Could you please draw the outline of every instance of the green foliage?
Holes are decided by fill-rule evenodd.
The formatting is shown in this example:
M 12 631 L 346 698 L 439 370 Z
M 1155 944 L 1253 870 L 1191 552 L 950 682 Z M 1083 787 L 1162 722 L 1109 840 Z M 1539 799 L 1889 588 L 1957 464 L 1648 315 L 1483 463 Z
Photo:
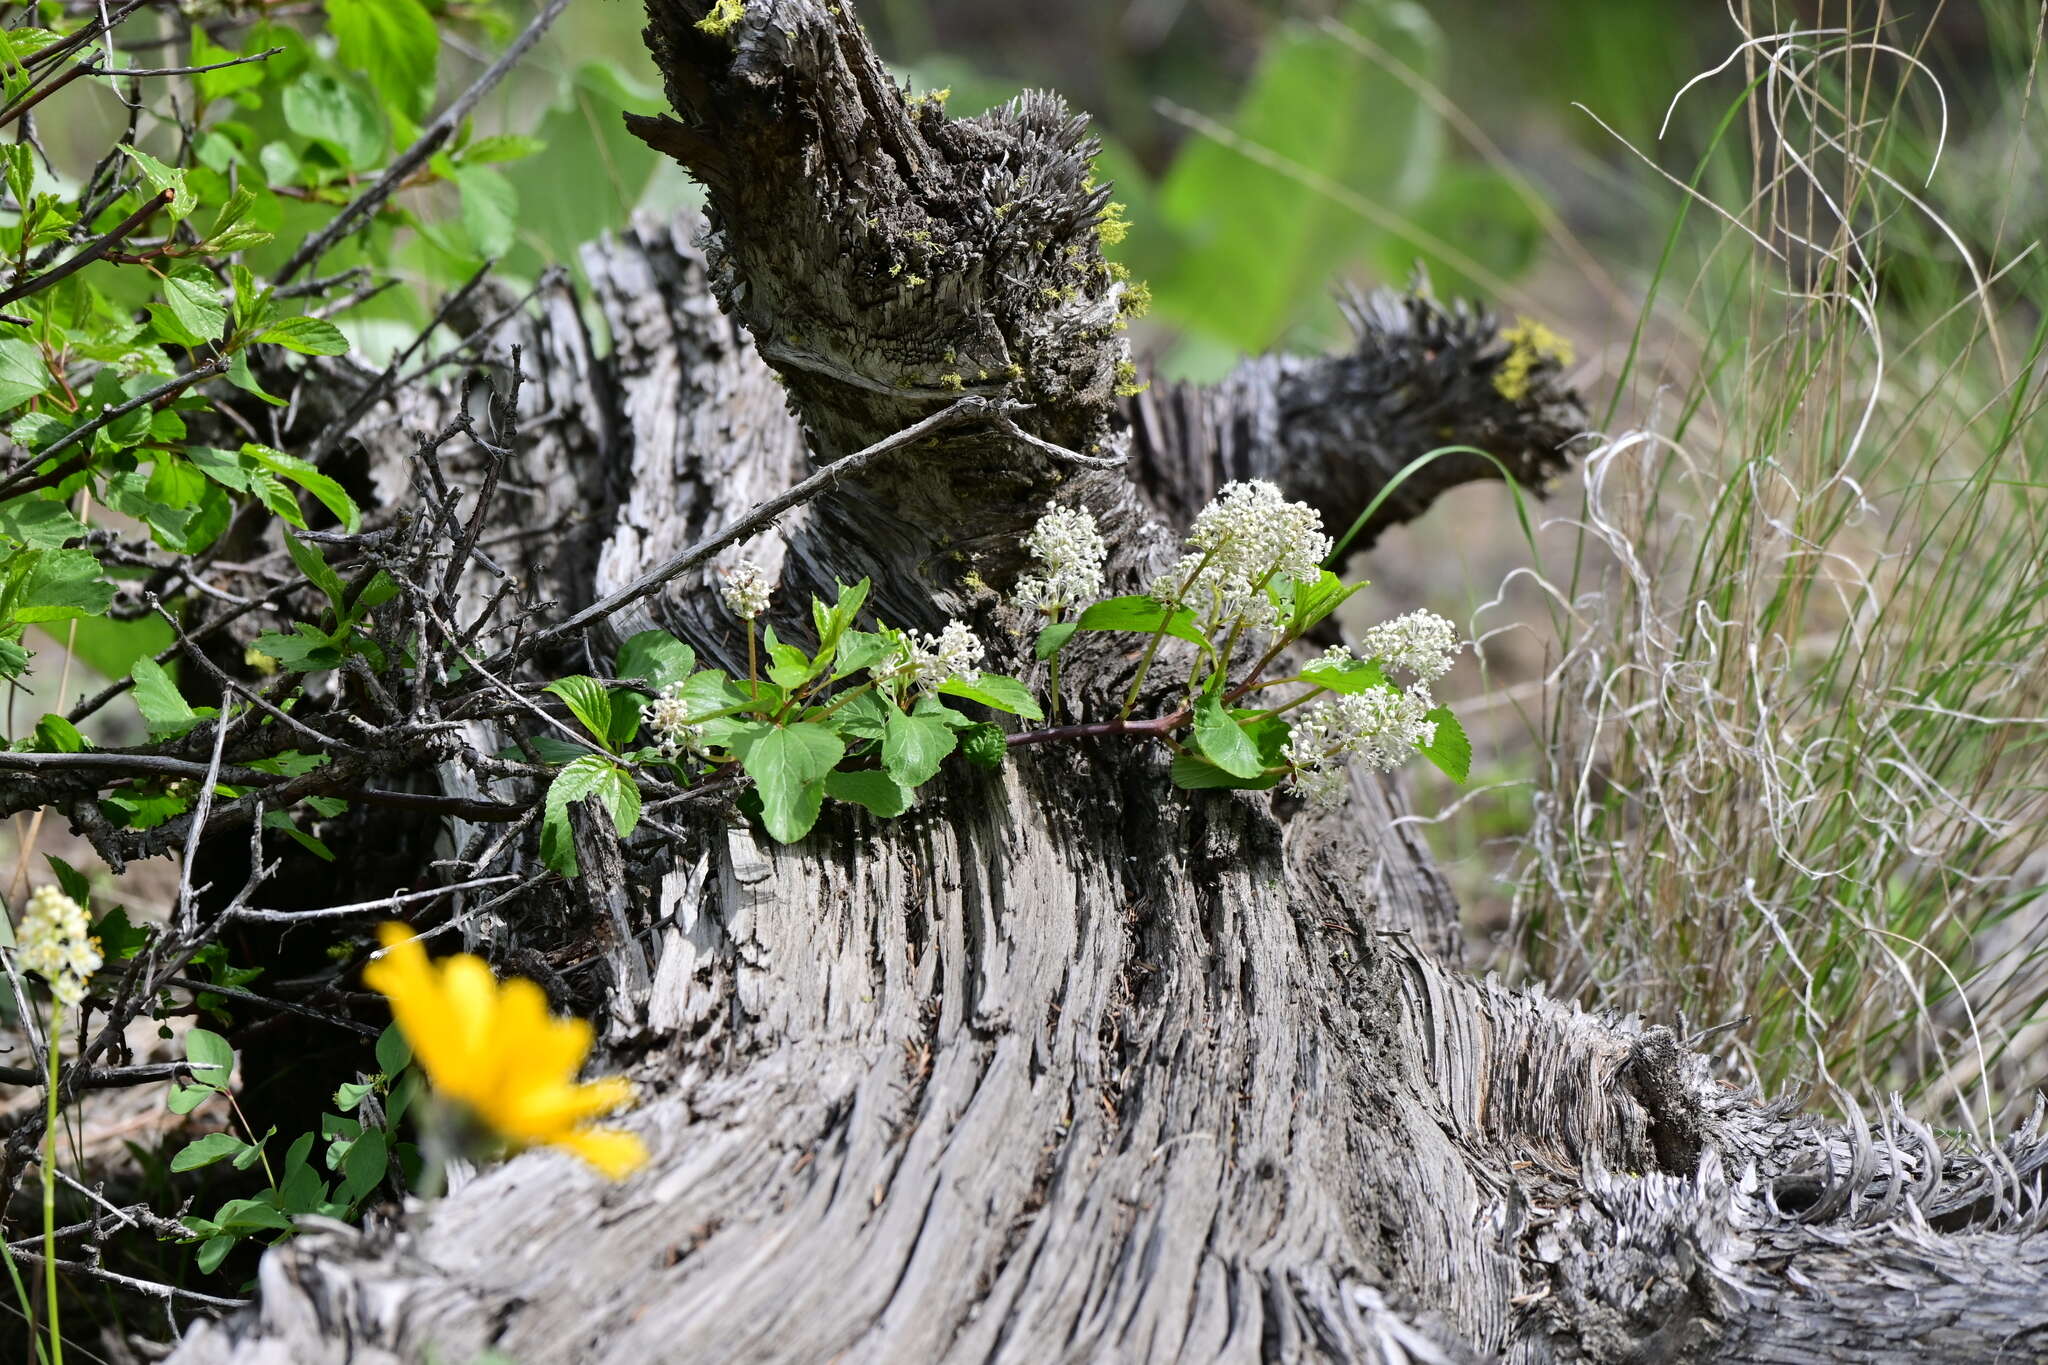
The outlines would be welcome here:
M 418 1177 L 419 1152 L 398 1138 L 403 1118 L 424 1089 L 423 1077 L 410 1063 L 410 1051 L 395 1024 L 386 1029 L 376 1043 L 377 1072 L 337 1087 L 333 1103 L 340 1113 L 323 1116 L 320 1133 L 302 1132 L 287 1148 L 280 1168 L 272 1166 L 268 1145 L 277 1135 L 275 1126 L 256 1136 L 244 1124 L 229 1087 L 235 1054 L 224 1038 L 203 1029 L 192 1029 L 186 1044 L 195 1080 L 191 1086 L 174 1086 L 166 1100 L 173 1113 L 186 1114 L 215 1097 L 227 1099 L 240 1131 L 209 1132 L 180 1148 L 168 1162 L 169 1173 L 180 1174 L 226 1162 L 236 1172 L 261 1167 L 266 1187 L 251 1197 L 228 1198 L 210 1217 L 188 1214 L 179 1218 L 185 1242 L 197 1245 L 195 1262 L 202 1272 L 214 1272 L 238 1243 L 249 1239 L 273 1245 L 294 1235 L 294 1218 L 310 1215 L 351 1221 L 388 1180 L 400 1188 Z M 323 1138 L 326 1142 L 316 1165 L 314 1149 Z

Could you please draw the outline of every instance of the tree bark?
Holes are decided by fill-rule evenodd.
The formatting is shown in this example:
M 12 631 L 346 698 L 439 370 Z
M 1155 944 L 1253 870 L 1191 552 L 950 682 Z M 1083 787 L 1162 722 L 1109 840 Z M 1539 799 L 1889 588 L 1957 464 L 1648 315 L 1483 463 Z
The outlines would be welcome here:
M 518 1156 L 375 1231 L 317 1227 L 265 1255 L 255 1309 L 193 1331 L 172 1358 L 182 1364 L 467 1359 L 489 1348 L 520 1361 L 1974 1361 L 2048 1356 L 2043 1142 L 2035 1123 L 1992 1152 L 1946 1145 L 1900 1113 L 1826 1123 L 1729 1089 L 1670 1032 L 1462 975 L 1454 904 L 1384 780 L 1357 773 L 1348 811 L 1319 818 L 1265 794 L 1176 791 L 1159 750 L 1109 743 L 1021 749 L 1002 773 L 950 772 L 910 815 L 884 823 L 836 806 L 801 845 L 767 845 L 733 814 L 686 809 L 673 828 L 606 850 L 601 827 L 578 828 L 599 876 L 475 918 L 473 944 L 561 964 L 570 989 L 604 994 L 607 1044 L 642 1082 L 651 1167 L 617 1187 L 550 1153 Z M 1001 639 L 1018 536 L 1052 495 L 1092 507 L 1115 545 L 1115 589 L 1137 590 L 1221 481 L 1268 476 L 1342 526 L 1449 426 L 1537 482 L 1580 419 L 1551 370 L 1516 404 L 1490 385 L 1502 354 L 1488 320 L 1418 300 L 1367 305 L 1352 355 L 1255 360 L 1219 387 L 1151 394 L 1120 410 L 1119 282 L 1100 259 L 1084 130 L 1048 95 L 959 122 L 895 89 L 844 6 L 753 0 L 727 35 L 702 32 L 702 0 L 649 0 L 649 37 L 677 115 L 639 126 L 707 184 L 708 227 L 638 225 L 585 260 L 614 348 L 601 359 L 566 298 L 508 326 L 533 382 L 511 471 L 538 514 L 517 566 L 567 610 L 608 591 L 807 472 L 975 392 L 1023 401 L 1029 435 L 1074 453 L 1130 451 L 1127 474 L 1084 470 L 990 423 L 949 432 L 790 519 L 764 547 L 787 603 L 839 577 L 873 576 L 880 614 L 905 626 L 961 615 Z M 733 640 L 693 576 L 611 623 L 618 634 L 655 621 L 729 657 Z M 1071 702 L 1098 708 L 1130 681 L 1132 660 L 1101 645 L 1070 658 Z M 1484 463 L 1445 461 L 1384 509 L 1399 520 Z M 387 471 L 403 447 L 367 432 Z M 446 398 L 406 395 L 414 419 Z

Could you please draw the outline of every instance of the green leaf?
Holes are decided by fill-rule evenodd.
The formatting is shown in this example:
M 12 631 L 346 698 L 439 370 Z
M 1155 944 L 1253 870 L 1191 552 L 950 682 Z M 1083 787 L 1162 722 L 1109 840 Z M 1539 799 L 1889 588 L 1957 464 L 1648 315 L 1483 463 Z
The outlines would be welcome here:
M 1051 660 L 1063 649 L 1071 637 L 1079 627 L 1078 622 L 1070 621 L 1048 625 L 1037 636 L 1034 647 L 1034 656 L 1041 661 Z
M 863 692 L 836 706 L 822 722 L 844 737 L 866 739 L 881 739 L 885 733 L 889 707 L 878 694 L 872 691 Z
M 294 564 L 307 579 L 325 595 L 339 616 L 343 608 L 346 592 L 344 583 L 328 563 L 317 546 L 300 541 L 286 530 L 282 535 L 289 555 Z
M 207 1134 L 186 1145 L 172 1157 L 168 1168 L 173 1172 L 183 1172 L 196 1169 L 240 1155 L 249 1145 L 230 1133 L 217 1132 Z
M 133 697 L 153 740 L 176 739 L 198 726 L 202 718 L 184 699 L 166 671 L 152 659 L 144 658 L 136 661 L 131 671 Z
M 62 501 L 38 496 L 23 496 L 0 504 L 0 534 L 30 548 L 55 549 L 68 541 L 86 534 L 87 529 Z
M 1107 599 L 1093 604 L 1085 610 L 1075 624 L 1080 630 L 1155 633 L 1164 625 L 1165 633 L 1209 649 L 1209 642 L 1193 625 L 1193 613 L 1184 607 L 1169 614 L 1165 605 L 1148 595 L 1136 594 Z
M 188 1032 L 185 1043 L 187 1060 L 191 1063 L 192 1085 L 177 1084 L 172 1086 L 167 1096 L 167 1107 L 175 1114 L 188 1114 L 214 1094 L 225 1092 L 231 1081 L 234 1058 L 233 1049 L 222 1036 L 205 1029 L 195 1028 Z
M 209 272 L 197 266 L 183 266 L 162 281 L 163 303 L 156 313 L 158 324 L 172 339 L 188 346 L 206 345 L 220 341 L 229 316 L 219 286 Z
M 893 708 L 887 719 L 882 749 L 882 760 L 889 774 L 904 787 L 914 789 L 933 777 L 945 757 L 955 749 L 957 740 L 954 730 L 939 717 L 928 712 L 907 714 Z
M 304 316 L 284 318 L 272 324 L 255 338 L 259 342 L 279 345 L 298 353 L 324 356 L 346 354 L 350 348 L 347 338 L 331 322 Z
M 610 814 L 616 834 L 622 839 L 630 835 L 639 821 L 642 805 L 640 793 L 630 774 L 624 768 L 613 765 L 594 793 Z
M 287 400 L 269 393 L 262 388 L 250 369 L 247 349 L 238 349 L 232 355 L 226 377 L 231 384 L 272 406 L 281 407 L 286 405 Z
M 737 737 L 735 748 L 744 770 L 754 779 L 761 800 L 763 823 L 772 837 L 785 845 L 803 837 L 814 824 L 824 796 L 826 778 L 845 753 L 845 741 L 826 728 L 812 723 L 769 728 L 764 732 Z
M 212 100 L 263 84 L 265 75 L 263 63 L 249 63 L 196 74 L 195 80 L 202 99 Z M 237 54 L 213 42 L 202 26 L 193 24 L 191 32 L 190 65 L 197 67 L 209 66 L 234 59 Z
M 545 150 L 547 144 L 538 138 L 516 134 L 497 134 L 478 138 L 457 152 L 457 159 L 463 164 L 501 163 L 520 160 Z
M 307 461 L 261 444 L 251 443 L 243 447 L 243 453 L 271 473 L 297 484 L 323 504 L 350 535 L 360 529 L 360 510 L 340 484 Z
M 615 672 L 622 679 L 641 679 L 657 692 L 686 680 L 695 668 L 696 658 L 694 650 L 665 630 L 653 629 L 634 634 L 621 646 L 616 659 Z
M 394 1022 L 385 1029 L 375 1044 L 375 1055 L 380 1070 L 387 1078 L 394 1077 L 410 1063 L 412 1058 L 411 1047 L 398 1025 Z
M 92 936 L 99 940 L 104 957 L 108 962 L 129 960 L 147 946 L 152 936 L 152 931 L 146 926 L 138 926 L 131 923 L 124 907 L 116 906 L 95 922 L 92 928 Z
M 473 249 L 479 257 L 494 258 L 503 256 L 513 244 L 517 228 L 518 198 L 512 183 L 499 171 L 480 165 L 457 167 L 454 178 L 460 192 L 462 223 Z
M 561 769 L 552 780 L 546 795 L 541 840 L 541 854 L 545 864 L 562 876 L 572 878 L 580 873 L 567 809 L 573 802 L 601 792 L 611 784 L 611 774 L 617 771 L 616 764 L 605 755 L 591 754 L 576 759 Z
M 253 643 L 259 651 L 276 659 L 279 667 L 288 672 L 314 673 L 339 667 L 345 657 L 344 652 L 328 635 L 305 623 L 295 623 L 294 634 L 288 636 L 273 632 L 261 632 Z
M 32 740 L 35 750 L 41 752 L 74 753 L 84 752 L 89 746 L 84 736 L 67 718 L 53 713 L 46 713 L 39 720 L 34 730 Z
M 383 1179 L 388 1168 L 388 1141 L 382 1129 L 370 1128 L 351 1144 L 343 1162 L 342 1171 L 343 1179 L 334 1196 L 338 1201 L 353 1206 L 373 1191 Z
M 81 548 L 26 551 L 13 557 L 13 571 L 19 574 L 11 593 L 11 613 L 14 623 L 34 623 L 102 615 L 113 600 L 114 585 L 103 578 L 101 565 L 90 552 Z
M 1419 746 L 1419 751 L 1455 782 L 1463 784 L 1469 779 L 1472 756 L 1472 748 L 1461 724 L 1447 707 L 1440 706 L 1429 712 L 1425 718 L 1437 726 L 1430 745 Z
M 324 74 L 308 73 L 291 82 L 282 93 L 282 110 L 290 130 L 324 146 L 345 169 L 368 169 L 382 157 L 387 142 L 383 123 L 373 99 L 359 87 Z
M 1364 583 L 1347 585 L 1331 570 L 1322 570 L 1318 578 L 1311 580 L 1294 580 L 1291 587 L 1290 633 L 1299 636 L 1328 617 L 1351 596 L 1365 587 Z
M 891 818 L 902 814 L 911 805 L 912 795 L 885 772 L 873 770 L 850 771 L 834 770 L 825 778 L 825 793 L 834 799 L 861 805 L 877 816 Z
M 1302 681 L 1341 694 L 1359 694 L 1375 688 L 1389 686 L 1383 670 L 1377 662 L 1353 660 L 1334 664 L 1318 664 L 1304 670 L 1300 676 Z
M 87 905 L 90 899 L 90 888 L 88 879 L 67 862 L 53 854 L 44 854 L 46 861 L 57 880 L 60 891 L 82 906 Z
M 586 675 L 572 675 L 550 684 L 543 690 L 562 699 L 569 710 L 601 745 L 609 746 L 613 712 L 612 697 L 602 682 Z
M 237 1199 L 225 1202 L 215 1216 L 215 1222 L 225 1230 L 290 1230 L 290 1221 L 280 1210 L 259 1199 Z
M 1222 788 L 1256 790 L 1268 789 L 1278 783 L 1280 775 L 1275 774 L 1252 778 L 1244 778 L 1230 773 L 1201 757 L 1191 754 L 1183 754 L 1175 757 L 1170 770 L 1171 779 L 1176 786 L 1185 789 L 1209 789 Z
M 223 1233 L 209 1238 L 201 1243 L 195 1257 L 195 1265 L 203 1273 L 209 1274 L 216 1271 L 239 1239 L 236 1235 Z
M 186 186 L 185 171 L 171 168 L 147 153 L 141 151 L 131 145 L 123 144 L 120 148 L 134 163 L 152 192 L 159 193 L 169 188 L 174 194 L 167 207 L 167 212 L 172 222 L 180 221 L 190 213 L 197 203 L 197 195 Z
M 1255 744 L 1236 719 L 1231 716 L 1218 696 L 1205 692 L 1196 702 L 1193 711 L 1194 742 L 1203 756 L 1227 773 L 1239 778 L 1252 779 L 1263 776 L 1265 767 Z
M 44 392 L 52 381 L 40 348 L 24 340 L 9 338 L 0 341 L 0 410 L 11 409 Z M 17 440 L 23 433 L 16 431 Z
M 1032 720 L 1043 719 L 1043 713 L 1027 687 L 1016 679 L 994 673 L 982 673 L 971 683 L 958 678 L 950 679 L 938 687 L 940 694 L 959 697 Z
M 361 1105 L 364 1100 L 375 1093 L 376 1087 L 375 1082 L 346 1082 L 338 1086 L 332 1099 L 336 1107 L 345 1111 L 352 1111 Z
M 417 0 L 325 0 L 329 27 L 337 42 L 336 55 L 342 65 L 365 73 L 378 95 L 416 121 L 433 101 L 439 38 L 433 18 Z
M 848 629 L 841 635 L 836 652 L 832 676 L 836 679 L 873 667 L 896 652 L 899 638 L 893 633 L 864 631 Z

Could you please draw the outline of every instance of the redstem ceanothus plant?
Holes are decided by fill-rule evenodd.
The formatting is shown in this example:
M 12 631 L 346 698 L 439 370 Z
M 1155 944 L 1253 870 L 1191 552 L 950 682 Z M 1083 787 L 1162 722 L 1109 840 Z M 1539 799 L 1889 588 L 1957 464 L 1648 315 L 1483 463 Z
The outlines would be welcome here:
M 567 812 L 573 800 L 597 796 L 623 837 L 637 825 L 642 802 L 636 772 L 692 788 L 744 774 L 754 785 L 742 800 L 778 842 L 808 834 L 828 796 L 886 816 L 901 814 L 954 751 L 984 766 L 1000 766 L 1009 747 L 1120 736 L 1156 739 L 1173 753 L 1172 778 L 1180 787 L 1265 789 L 1281 784 L 1316 805 L 1342 802 L 1346 758 L 1389 769 L 1417 751 L 1462 782 L 1470 751 L 1456 721 L 1428 695 L 1460 647 L 1450 623 L 1421 611 L 1371 629 L 1356 648 L 1333 646 L 1296 673 L 1267 677 L 1276 661 L 1358 589 L 1320 566 L 1332 547 L 1313 508 L 1286 500 L 1271 483 L 1230 484 L 1194 521 L 1185 556 L 1143 593 L 1100 600 L 1105 548 L 1091 515 L 1079 509 L 1050 508 L 1025 539 L 1036 565 L 1014 587 L 1013 605 L 1050 619 L 1038 633 L 1034 654 L 1048 665 L 1047 697 L 1058 719 L 1060 653 L 1079 631 L 1131 632 L 1149 637 L 1118 716 L 1011 732 L 957 709 L 965 701 L 1036 723 L 1046 718 L 1030 688 L 1018 679 L 981 670 L 985 645 L 958 619 L 935 635 L 889 627 L 857 628 L 870 585 L 840 586 L 835 603 L 812 600 L 813 649 L 799 648 L 757 624 L 770 605 L 769 581 L 757 565 L 743 560 L 727 571 L 721 595 L 749 630 L 747 676 L 696 667 L 696 651 L 662 630 L 637 634 L 618 652 L 615 683 L 579 675 L 550 684 L 591 741 L 582 747 L 535 740 L 543 757 L 562 764 L 548 791 L 541 849 L 548 865 L 569 876 L 578 870 Z M 1168 636 L 1197 647 L 1175 704 L 1151 718 L 1131 718 Z

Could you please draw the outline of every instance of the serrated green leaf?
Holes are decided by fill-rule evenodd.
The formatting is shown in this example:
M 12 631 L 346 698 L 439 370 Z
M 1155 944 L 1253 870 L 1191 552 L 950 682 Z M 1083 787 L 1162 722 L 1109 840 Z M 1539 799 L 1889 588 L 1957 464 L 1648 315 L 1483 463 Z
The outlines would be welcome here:
M 911 805 L 912 795 L 885 772 L 873 770 L 848 771 L 834 770 L 825 779 L 825 793 L 834 799 L 860 805 L 879 817 L 892 818 L 903 813 Z
M 1077 620 L 1047 625 L 1037 636 L 1034 646 L 1034 656 L 1041 661 L 1049 661 L 1061 651 L 1079 627 Z
M 318 547 L 298 540 L 286 530 L 282 536 L 289 555 L 301 574 L 326 597 L 338 616 L 344 607 L 345 586 L 339 576 L 328 564 Z
M 1000 674 L 982 673 L 972 683 L 955 677 L 942 684 L 938 689 L 941 694 L 963 698 L 1031 720 L 1043 719 L 1043 713 L 1028 688 L 1017 680 Z
M 896 652 L 899 638 L 893 633 L 862 631 L 848 628 L 840 637 L 835 655 L 832 676 L 836 679 L 873 667 Z
M 1230 789 L 1261 790 L 1271 788 L 1280 780 L 1277 774 L 1251 778 L 1240 777 L 1230 773 L 1199 756 L 1185 753 L 1175 757 L 1170 770 L 1171 779 L 1177 787 L 1193 790 L 1226 788 Z
M 1425 719 L 1435 723 L 1436 729 L 1431 744 L 1419 747 L 1419 751 L 1455 782 L 1462 785 L 1469 779 L 1472 756 L 1472 748 L 1461 724 L 1447 707 L 1440 706 L 1429 712 Z
M 1359 694 L 1388 684 L 1384 672 L 1376 662 L 1355 660 L 1336 664 L 1319 664 L 1304 670 L 1301 676 L 1302 681 L 1341 694 Z
M 120 150 L 126 153 L 136 166 L 144 181 L 153 192 L 161 193 L 165 189 L 171 190 L 173 197 L 165 208 L 172 222 L 180 221 L 190 213 L 197 203 L 197 195 L 187 187 L 184 170 L 173 169 L 149 154 L 141 151 L 131 145 L 123 144 Z
M 621 679 L 642 679 L 656 692 L 686 680 L 695 668 L 696 656 L 693 649 L 665 630 L 653 629 L 634 634 L 620 647 L 614 668 Z
M 744 770 L 754 779 L 761 802 L 763 823 L 772 837 L 786 845 L 803 837 L 814 824 L 824 796 L 826 778 L 845 753 L 844 741 L 825 727 L 813 724 L 798 724 L 740 736 L 734 746 Z
M 906 788 L 914 789 L 933 777 L 945 757 L 953 751 L 957 743 L 954 729 L 938 716 L 928 712 L 908 714 L 893 708 L 887 717 L 882 747 L 882 760 L 890 776 Z
M 1075 624 L 1080 630 L 1152 633 L 1163 629 L 1165 633 L 1209 649 L 1209 641 L 1193 626 L 1193 613 L 1183 607 L 1170 613 L 1164 605 L 1148 595 L 1136 594 L 1107 599 L 1093 604 L 1085 610 Z
M 204 268 L 188 266 L 179 269 L 162 281 L 163 303 L 156 314 L 159 327 L 175 340 L 187 346 L 206 345 L 220 341 L 227 322 L 228 312 L 218 284 Z
M 1263 777 L 1265 766 L 1252 739 L 1215 694 L 1206 693 L 1198 698 L 1193 709 L 1193 732 L 1195 744 L 1203 756 L 1225 772 L 1237 778 L 1252 779 Z
M 266 471 L 296 484 L 325 506 L 341 525 L 346 533 L 353 534 L 360 529 L 361 518 L 359 508 L 339 483 L 305 460 L 261 444 L 251 443 L 243 447 L 243 454 L 253 460 Z
M 957 736 L 960 753 L 969 761 L 984 768 L 1000 768 L 1007 758 L 1008 746 L 1006 733 L 995 724 L 981 723 L 960 731 Z
M 342 332 L 330 322 L 305 316 L 296 316 L 274 322 L 255 338 L 259 342 L 279 345 L 297 353 L 324 356 L 346 354 L 350 348 L 349 342 Z
M 61 500 L 36 496 L 22 496 L 0 504 L 0 534 L 29 548 L 57 548 L 69 540 L 84 536 L 88 530 Z
M 303 75 L 286 86 L 282 96 L 282 108 L 287 125 L 297 134 L 315 141 L 328 150 L 345 169 L 363 170 L 375 165 L 383 155 L 387 142 L 384 122 L 372 97 L 358 86 L 318 72 Z
M 609 746 L 613 711 L 611 694 L 601 681 L 586 675 L 571 675 L 550 684 L 543 690 L 562 699 L 569 710 L 599 744 Z
M 27 341 L 16 338 L 0 339 L 0 410 L 13 408 L 44 392 L 52 381 L 40 348 Z M 18 422 L 14 435 L 25 444 L 30 444 L 34 433 L 24 433 Z M 56 422 L 55 417 L 44 415 L 40 420 L 44 423 Z
M 197 726 L 202 718 L 185 700 L 164 668 L 152 659 L 145 658 L 135 661 L 130 675 L 133 682 L 132 695 L 153 739 L 173 739 L 182 736 Z
M 103 614 L 113 599 L 114 585 L 104 579 L 102 566 L 88 550 L 78 548 L 24 551 L 12 557 L 11 571 L 17 575 L 7 596 L 13 622 L 20 623 L 50 622 Z

